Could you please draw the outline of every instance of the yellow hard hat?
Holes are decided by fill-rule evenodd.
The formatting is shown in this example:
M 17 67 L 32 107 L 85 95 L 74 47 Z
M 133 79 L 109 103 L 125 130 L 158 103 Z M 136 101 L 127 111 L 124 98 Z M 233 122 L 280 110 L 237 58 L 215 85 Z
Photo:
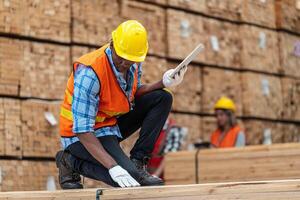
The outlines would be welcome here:
M 115 50 L 117 55 L 127 60 L 135 62 L 140 62 L 144 61 L 148 50 L 147 32 L 143 25 L 137 21 L 135 20 L 129 20 L 122 23 L 112 32 L 113 46 Z
M 214 107 L 215 111 L 217 109 L 221 109 L 230 110 L 234 112 L 236 111 L 236 107 L 234 103 L 230 98 L 226 97 L 221 97 L 217 102 Z

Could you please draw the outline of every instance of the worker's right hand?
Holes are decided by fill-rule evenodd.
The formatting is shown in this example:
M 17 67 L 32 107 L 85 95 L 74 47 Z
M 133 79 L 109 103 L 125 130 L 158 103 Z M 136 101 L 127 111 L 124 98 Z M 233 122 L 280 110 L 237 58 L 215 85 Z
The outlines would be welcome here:
M 171 76 L 173 72 L 176 69 L 170 69 L 164 73 L 163 78 L 163 85 L 166 87 L 173 87 L 178 85 L 182 82 L 184 75 L 187 70 L 187 67 L 185 67 L 180 70 L 180 71 L 176 73 L 174 77 Z
M 118 165 L 109 169 L 109 173 L 112 178 L 119 186 L 123 188 L 126 187 L 133 187 L 140 186 L 140 184 L 124 169 L 120 166 Z

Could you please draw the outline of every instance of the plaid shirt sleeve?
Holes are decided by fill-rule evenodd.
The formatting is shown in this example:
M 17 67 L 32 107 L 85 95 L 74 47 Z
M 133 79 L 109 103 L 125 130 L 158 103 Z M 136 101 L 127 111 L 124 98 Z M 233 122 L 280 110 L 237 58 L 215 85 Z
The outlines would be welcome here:
M 72 104 L 73 122 L 74 120 L 73 127 L 73 133 L 79 133 L 94 132 L 94 128 L 96 115 L 98 110 L 99 100 L 99 96 L 100 84 L 98 79 L 96 75 L 92 69 L 88 67 L 83 66 L 79 66 L 76 71 L 74 75 L 74 91 Z
M 141 79 L 142 75 L 142 64 L 141 62 L 138 66 L 138 87 L 139 89 L 142 85 Z

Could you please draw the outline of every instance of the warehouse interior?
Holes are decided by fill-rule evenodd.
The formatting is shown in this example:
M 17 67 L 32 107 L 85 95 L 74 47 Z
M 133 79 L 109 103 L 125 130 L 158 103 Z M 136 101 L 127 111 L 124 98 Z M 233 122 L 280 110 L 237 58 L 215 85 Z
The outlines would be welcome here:
M 294 0 L 52 0 L 0 0 L 0 198 L 11 199 L 2 192 L 24 191 L 59 190 L 58 171 L 55 162 L 55 153 L 61 149 L 59 130 L 59 121 L 60 109 L 69 76 L 72 71 L 72 63 L 81 56 L 99 48 L 111 40 L 111 32 L 122 22 L 133 19 L 143 24 L 148 33 L 149 50 L 143 66 L 142 83 L 149 83 L 160 80 L 165 71 L 178 65 L 198 44 L 202 43 L 205 48 L 189 65 L 183 81 L 180 85 L 171 89 L 173 96 L 173 104 L 170 116 L 178 126 L 183 127 L 188 131 L 178 151 L 165 155 L 164 178 L 167 189 L 161 189 L 163 195 L 168 193 L 184 197 L 189 195 L 189 190 L 195 195 L 194 199 L 200 199 L 197 195 L 204 195 L 206 199 L 229 199 L 233 197 L 222 190 L 212 198 L 207 190 L 213 190 L 221 183 L 240 181 L 270 181 L 263 183 L 274 187 L 290 189 L 300 185 L 299 161 L 300 151 L 300 84 L 300 0 Z M 235 102 L 237 122 L 245 133 L 246 147 L 225 149 L 201 149 L 196 144 L 210 143 L 211 135 L 217 128 L 214 105 L 224 95 Z M 263 194 L 263 189 L 256 186 L 248 190 L 237 184 L 228 190 L 237 195 L 234 191 L 246 191 L 245 199 L 258 199 L 255 192 Z M 84 188 L 108 188 L 107 184 L 84 177 Z M 128 155 L 138 137 L 137 132 L 120 145 Z M 142 192 L 148 200 L 155 191 L 155 187 L 146 192 L 139 188 L 130 190 L 137 200 Z M 108 199 L 113 199 L 125 195 L 124 199 L 130 199 L 130 195 L 120 189 L 115 193 L 107 191 Z M 273 189 L 275 197 L 282 199 L 281 193 Z M 86 190 L 86 195 L 94 195 L 95 189 Z M 291 197 L 293 199 L 300 198 L 300 192 Z M 206 184 L 202 186 L 193 185 L 190 189 L 187 184 Z M 275 198 L 270 194 L 260 199 Z M 168 196 L 161 196 L 161 199 L 174 199 Z M 288 179 L 292 182 L 275 182 Z M 33 193 L 22 193 L 30 195 L 34 199 Z M 180 184 L 185 187 L 171 186 Z

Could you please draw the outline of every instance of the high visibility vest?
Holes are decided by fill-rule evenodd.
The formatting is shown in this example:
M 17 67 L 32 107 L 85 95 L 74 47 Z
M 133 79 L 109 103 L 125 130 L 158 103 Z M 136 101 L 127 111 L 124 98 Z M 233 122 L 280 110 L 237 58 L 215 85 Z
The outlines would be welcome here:
M 211 136 L 211 144 L 216 147 L 218 148 L 235 147 L 235 142 L 236 144 L 237 137 L 241 130 L 241 128 L 237 125 L 233 127 L 232 127 L 226 134 L 222 140 L 221 138 L 221 134 L 222 134 L 220 129 L 217 129 Z
M 108 44 L 101 48 L 89 53 L 84 55 L 74 62 L 73 67 L 73 71 L 70 76 L 68 80 L 64 98 L 63 102 L 61 106 L 60 119 L 60 135 L 63 137 L 74 137 L 75 135 L 72 131 L 73 123 L 72 104 L 74 85 L 74 74 L 79 64 L 91 67 L 97 76 L 100 83 L 99 100 L 99 106 L 98 111 L 96 116 L 94 130 L 103 127 L 116 125 L 117 121 L 116 116 L 124 114 L 130 111 L 130 102 L 132 102 L 137 89 L 138 79 L 138 69 L 136 68 L 134 75 L 133 86 L 131 95 L 129 100 L 126 95 L 120 86 L 115 75 L 111 65 L 105 52 L 105 50 L 108 46 Z

